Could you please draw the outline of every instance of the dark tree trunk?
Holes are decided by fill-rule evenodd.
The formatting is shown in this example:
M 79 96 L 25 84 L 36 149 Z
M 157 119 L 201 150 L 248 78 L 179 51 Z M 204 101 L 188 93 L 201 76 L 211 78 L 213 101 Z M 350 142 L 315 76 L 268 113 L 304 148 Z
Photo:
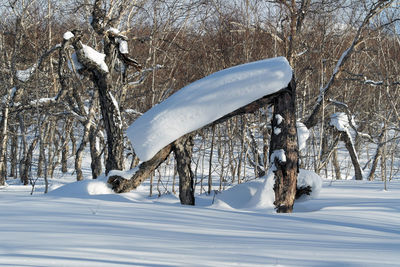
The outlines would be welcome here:
M 296 85 L 293 77 L 286 91 L 285 89 L 280 95 L 274 99 L 274 116 L 272 122 L 272 135 L 270 149 L 270 162 L 274 164 L 275 183 L 274 187 L 275 195 L 275 205 L 278 213 L 288 213 L 292 212 L 296 193 L 298 170 L 298 151 L 295 106 Z
M 109 71 L 101 67 L 86 56 L 83 50 L 83 46 L 80 41 L 81 35 L 80 31 L 74 30 L 73 32 L 75 36 L 73 41 L 73 45 L 75 49 L 79 62 L 92 72 L 92 79 L 98 89 L 100 106 L 105 129 L 107 134 L 107 142 L 108 154 L 106 162 L 106 175 L 112 170 L 123 170 L 123 165 L 124 137 L 121 117 L 118 105 L 112 94 L 113 83 Z M 117 49 L 113 43 L 105 36 L 104 43 L 105 41 L 105 51 L 106 57 L 105 61 L 107 64 L 110 71 L 113 69 L 112 63 L 114 58 L 114 54 L 117 53 Z
M 27 152 L 27 154 L 25 158 L 23 174 L 22 172 L 21 177 L 21 183 L 22 181 L 24 185 L 28 185 L 29 183 L 29 172 L 32 165 L 33 150 L 34 150 L 37 144 L 38 140 L 38 138 L 35 138 L 32 142 Z
M 89 139 L 91 156 L 91 162 L 92 178 L 95 179 L 101 174 L 102 170 L 101 158 L 101 154 L 99 150 L 98 149 L 97 144 L 98 142 L 96 141 L 97 137 L 98 130 L 93 127 L 91 127 L 89 135 Z
M 108 154 L 106 164 L 106 175 L 112 170 L 123 170 L 123 160 L 124 142 L 124 138 L 121 118 L 119 115 L 119 110 L 118 106 L 116 106 L 110 91 L 111 87 L 111 80 L 109 75 L 103 75 L 99 77 L 96 77 L 95 81 L 98 88 L 99 94 L 100 105 L 104 124 L 107 135 L 107 142 Z
M 378 143 L 375 154 L 373 158 L 372 165 L 367 178 L 369 181 L 373 181 L 374 179 L 375 172 L 378 164 L 379 158 L 381 157 L 383 148 L 383 142 L 385 134 L 385 130 L 383 130 L 379 136 L 378 141 Z
M 48 137 L 47 141 L 48 145 L 48 153 L 47 158 L 48 156 L 47 165 L 47 174 L 46 172 L 47 177 L 53 178 L 53 164 L 55 164 L 54 162 L 55 152 L 57 149 L 53 147 L 55 136 L 55 130 L 56 124 L 54 119 L 50 118 L 49 126 L 48 131 Z
M 195 178 L 191 169 L 191 164 L 193 145 L 193 135 L 186 135 L 174 142 L 173 149 L 177 165 L 177 171 L 179 175 L 179 196 L 181 204 L 186 205 L 195 205 L 194 190 L 193 182 Z
M 73 123 L 72 120 L 66 120 L 64 128 L 65 130 L 64 135 L 63 133 L 61 137 L 62 143 L 61 162 L 61 169 L 62 173 L 64 173 L 68 172 L 68 165 L 69 145 L 69 138 Z
M 340 138 L 345 144 L 345 146 L 348 151 L 350 155 L 351 160 L 354 168 L 355 176 L 355 180 L 362 180 L 363 178 L 362 172 L 356 151 L 353 143 L 351 137 L 348 132 L 344 131 L 345 132 L 340 132 Z
M 151 159 L 140 164 L 137 168 L 137 171 L 133 175 L 131 179 L 125 179 L 117 175 L 113 175 L 108 178 L 108 183 L 112 185 L 113 190 L 118 193 L 128 192 L 136 188 L 145 180 L 150 177 L 150 174 L 162 163 L 167 159 L 172 150 L 172 144 L 168 145 L 161 150 Z

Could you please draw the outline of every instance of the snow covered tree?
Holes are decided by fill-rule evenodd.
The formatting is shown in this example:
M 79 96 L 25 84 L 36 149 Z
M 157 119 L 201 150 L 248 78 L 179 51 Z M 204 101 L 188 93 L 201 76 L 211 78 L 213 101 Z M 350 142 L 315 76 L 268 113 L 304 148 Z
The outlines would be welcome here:
M 125 13 L 129 11 L 125 8 L 132 8 L 132 3 L 124 3 L 114 4 L 107 12 L 104 1 L 98 0 L 93 3 L 92 20 L 91 25 L 97 34 L 103 38 L 104 54 L 98 52 L 92 48 L 82 43 L 81 39 L 83 36 L 82 31 L 77 29 L 65 34 L 64 39 L 70 40 L 74 48 L 77 60 L 81 67 L 88 71 L 85 75 L 88 75 L 95 85 L 97 89 L 103 122 L 107 135 L 107 150 L 106 173 L 112 170 L 123 170 L 124 166 L 124 141 L 123 124 L 118 103 L 113 94 L 115 89 L 113 77 L 116 67 L 117 61 L 122 62 L 124 71 L 131 65 L 137 70 L 141 68 L 139 64 L 129 56 L 128 51 L 127 37 L 121 33 L 114 27 Z M 85 132 L 89 137 L 90 126 Z M 119 10 L 112 10 L 117 7 Z

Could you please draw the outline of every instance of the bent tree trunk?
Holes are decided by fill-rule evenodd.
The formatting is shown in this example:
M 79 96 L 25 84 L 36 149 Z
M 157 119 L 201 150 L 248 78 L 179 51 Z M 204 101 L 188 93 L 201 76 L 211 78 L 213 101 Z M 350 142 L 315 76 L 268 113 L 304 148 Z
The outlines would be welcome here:
M 272 133 L 270 149 L 270 162 L 274 165 L 275 183 L 274 187 L 275 195 L 275 200 L 274 204 L 278 213 L 288 213 L 292 212 L 296 193 L 298 170 L 298 152 L 297 135 L 295 109 L 295 103 L 296 85 L 293 77 L 287 89 L 283 91 L 280 95 L 274 99 L 274 114 L 272 122 Z
M 363 180 L 363 175 L 362 171 L 355 148 L 353 143 L 352 138 L 347 131 L 342 131 L 344 132 L 340 132 L 340 138 L 345 144 L 345 146 L 349 153 L 353 166 L 354 166 L 355 180 Z
M 177 171 L 179 175 L 179 196 L 181 204 L 186 205 L 195 205 L 194 190 L 193 183 L 194 179 L 194 175 L 191 169 L 191 162 L 193 146 L 193 135 L 186 135 L 174 142 L 173 149 L 177 165 Z
M 171 152 L 172 150 L 172 144 L 168 145 L 161 150 L 151 159 L 142 163 L 137 167 L 136 171 L 130 179 L 126 179 L 118 175 L 111 174 L 108 179 L 108 183 L 111 184 L 113 190 L 117 193 L 121 193 L 128 192 L 138 187 L 141 183 L 147 179 L 150 175 L 160 164 L 164 162 Z

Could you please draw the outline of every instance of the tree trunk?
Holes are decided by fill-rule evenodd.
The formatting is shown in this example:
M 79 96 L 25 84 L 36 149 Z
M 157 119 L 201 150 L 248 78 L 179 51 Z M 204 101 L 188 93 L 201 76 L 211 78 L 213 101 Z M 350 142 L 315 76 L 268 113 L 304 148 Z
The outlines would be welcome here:
M 345 132 L 341 132 L 340 138 L 345 144 L 345 146 L 348 151 L 350 155 L 351 160 L 354 168 L 355 176 L 355 180 L 362 180 L 363 178 L 362 171 L 359 162 L 357 154 L 352 140 L 351 137 L 347 131 L 343 131 Z
M 108 179 L 108 183 L 112 185 L 112 189 L 117 193 L 128 192 L 138 187 L 143 181 L 147 179 L 154 170 L 162 163 L 166 160 L 172 150 L 172 144 L 168 145 L 161 150 L 151 159 L 142 163 L 137 167 L 137 171 L 133 174 L 131 179 L 126 179 L 120 176 L 116 175 L 111 175 Z
M 55 130 L 56 124 L 54 119 L 50 118 L 48 133 L 48 137 L 47 141 L 48 145 L 48 153 L 47 158 L 48 156 L 47 165 L 47 170 L 46 177 L 54 178 L 53 177 L 53 167 L 52 169 L 54 158 L 56 148 L 53 147 L 53 144 L 55 136 Z
M 97 136 L 98 130 L 93 127 L 91 127 L 89 135 L 90 150 L 91 156 L 91 162 L 92 178 L 95 179 L 101 174 L 102 170 L 101 158 L 101 154 L 99 150 L 99 142 Z
M 179 195 L 180 201 L 182 205 L 195 205 L 194 190 L 193 184 L 194 178 L 193 173 L 191 169 L 191 162 L 193 146 L 193 135 L 185 135 L 174 142 L 173 149 L 177 165 L 177 171 L 179 175 Z
M 214 147 L 215 135 L 215 125 L 213 125 L 212 128 L 212 132 L 211 147 L 210 151 L 209 166 L 208 184 L 208 194 L 210 194 L 212 189 L 212 160 Z
M 19 164 L 19 171 L 20 177 L 21 177 L 24 170 L 25 159 L 27 154 L 28 147 L 27 143 L 26 130 L 25 124 L 23 118 L 21 114 L 18 114 L 17 116 L 19 121 L 19 125 L 21 138 L 20 153 L 21 157 L 20 155 Z
M 33 151 L 35 148 L 37 144 L 38 140 L 38 138 L 35 138 L 32 142 L 27 152 L 27 154 L 25 158 L 23 174 L 22 172 L 21 176 L 21 183 L 22 181 L 24 185 L 28 185 L 29 183 L 29 172 L 31 168 L 32 164 Z
M 61 139 L 62 141 L 61 163 L 61 169 L 62 173 L 67 173 L 68 171 L 68 165 L 69 145 L 69 138 L 73 122 L 71 121 L 73 120 L 67 120 L 65 123 L 64 127 L 65 131 L 62 135 Z
M 12 127 L 11 130 L 14 133 L 11 138 L 11 150 L 10 157 L 11 157 L 10 161 L 11 163 L 9 176 L 14 178 L 14 180 L 17 176 L 18 155 L 18 142 L 17 127 Z
M 115 100 L 111 94 L 110 90 L 111 86 L 111 80 L 106 74 L 106 77 L 101 77 L 95 81 L 98 87 L 99 93 L 100 105 L 104 124 L 107 135 L 107 142 L 108 154 L 106 164 L 106 175 L 112 170 L 123 170 L 123 162 L 124 140 L 123 130 L 122 125 L 122 121 L 120 115 L 119 109 L 117 105 Z
M 332 155 L 332 163 L 334 167 L 335 174 L 336 180 L 341 180 L 341 175 L 340 166 L 338 160 L 337 149 L 335 148 Z
M 274 168 L 275 180 L 274 190 L 275 192 L 275 206 L 278 213 L 288 213 L 292 212 L 296 193 L 298 170 L 298 154 L 297 135 L 295 109 L 296 84 L 293 78 L 285 91 L 282 92 L 279 96 L 274 99 L 274 116 L 272 122 L 272 135 L 270 149 L 270 162 L 274 164 L 272 168 Z
M 112 170 L 123 170 L 123 164 L 124 160 L 123 156 L 124 146 L 124 137 L 121 117 L 118 104 L 112 94 L 113 82 L 111 78 L 111 74 L 106 70 L 102 69 L 99 65 L 88 58 L 83 50 L 83 46 L 80 41 L 81 35 L 80 31 L 73 31 L 74 35 L 73 45 L 75 49 L 79 62 L 85 66 L 89 70 L 93 73 L 92 79 L 98 89 L 100 106 L 105 129 L 107 134 L 107 140 L 108 154 L 106 162 L 106 175 Z M 113 64 L 114 54 L 117 53 L 117 49 L 114 43 L 112 42 L 105 36 L 105 41 L 104 51 L 106 55 L 106 62 L 109 67 L 109 70 L 112 70 Z
M 8 124 L 10 107 L 13 96 L 16 90 L 16 88 L 12 88 L 8 90 L 7 95 L 6 102 L 4 105 L 2 112 L 2 118 L 0 124 L 0 141 L 0 185 L 5 185 L 6 175 L 6 155 L 7 149 L 8 133 L 8 129 L 9 125 Z
M 75 160 L 75 169 L 77 180 L 78 181 L 80 181 L 84 179 L 83 177 L 82 166 L 83 153 L 87 143 L 91 124 L 90 119 L 88 119 L 85 125 L 84 129 L 84 133 L 79 147 L 76 153 Z

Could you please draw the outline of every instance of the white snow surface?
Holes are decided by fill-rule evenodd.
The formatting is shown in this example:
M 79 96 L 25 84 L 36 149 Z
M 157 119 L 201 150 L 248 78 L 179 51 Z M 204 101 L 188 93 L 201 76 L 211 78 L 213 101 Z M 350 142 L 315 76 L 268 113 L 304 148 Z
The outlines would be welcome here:
M 349 130 L 350 128 L 350 126 L 347 114 L 342 112 L 338 112 L 331 115 L 330 125 L 334 127 L 339 131 L 340 131 L 344 132 Z
M 148 188 L 139 187 L 136 191 L 123 194 L 113 194 L 103 179 L 74 182 L 60 176 L 50 180 L 51 189 L 58 187 L 47 195 L 43 194 L 43 180 L 39 179 L 33 197 L 29 194 L 32 187 L 19 185 L 18 179 L 7 180 L 8 185 L 0 188 L 0 266 L 7 266 L 171 266 L 322 266 L 326 267 L 347 266 L 398 266 L 400 259 L 400 180 L 388 181 L 388 191 L 383 191 L 383 182 L 358 181 L 350 180 L 335 181 L 325 180 L 319 196 L 304 202 L 296 201 L 293 214 L 276 214 L 271 203 L 272 179 L 259 179 L 237 185 L 216 195 L 213 203 L 214 193 L 209 196 L 196 194 L 196 207 L 180 206 L 178 196 L 172 194 L 159 197 L 148 197 Z
M 108 66 L 107 65 L 104 60 L 105 60 L 105 54 L 99 52 L 89 46 L 85 45 L 82 45 L 85 56 L 95 63 L 105 72 L 109 72 Z
M 310 134 L 308 129 L 302 122 L 298 121 L 299 122 L 296 122 L 297 133 L 298 141 L 298 146 L 299 150 L 304 150 L 302 149 L 306 148 L 306 143 L 308 139 Z
M 297 200 L 295 201 L 300 201 L 309 200 L 318 197 L 322 188 L 322 185 L 323 181 L 321 177 L 319 175 L 312 171 L 301 169 L 300 170 L 297 180 L 297 186 L 298 188 L 307 186 L 311 186 L 312 190 L 311 194 L 309 195 L 303 195 Z
M 275 117 L 277 124 L 278 125 L 280 125 L 284 119 L 280 114 L 276 114 Z
M 37 66 L 35 63 L 33 66 L 28 68 L 29 69 L 23 70 L 18 70 L 16 71 L 16 75 L 17 79 L 23 82 L 25 82 L 29 80 L 32 74 L 35 70 Z
M 67 197 L 71 197 L 76 196 L 81 197 L 85 197 L 93 195 L 98 195 L 113 194 L 111 187 L 107 184 L 107 180 L 103 175 L 97 179 L 85 180 L 71 183 L 64 185 L 60 187 L 54 186 L 52 191 L 50 191 L 48 195 L 52 196 L 54 195 L 60 197 L 62 196 Z
M 116 28 L 112 27 L 110 27 L 106 30 L 115 34 L 119 34 L 120 32 L 120 30 Z
M 270 162 L 274 162 L 275 158 L 276 158 L 281 162 L 286 162 L 286 154 L 284 150 L 282 149 L 278 149 L 280 150 L 274 150 L 270 157 Z
M 63 39 L 68 40 L 73 37 L 74 37 L 74 34 L 72 32 L 68 31 L 64 33 L 63 38 Z
M 183 88 L 139 117 L 127 130 L 127 135 L 130 139 L 136 153 L 143 162 L 152 158 L 162 148 L 184 135 L 200 128 L 222 117 L 227 114 L 264 96 L 272 94 L 286 87 L 292 78 L 292 70 L 285 57 L 277 57 L 232 67 L 215 73 L 197 81 Z
M 275 180 L 273 170 L 269 169 L 267 175 L 259 179 L 259 180 L 237 185 L 217 195 L 214 207 L 227 207 L 236 209 L 261 210 L 261 209 L 265 210 L 274 211 L 274 206 L 275 194 L 273 189 Z M 297 187 L 306 186 L 311 186 L 312 191 L 310 195 L 303 195 L 298 201 L 304 201 L 313 199 L 318 197 L 322 188 L 323 179 L 319 175 L 312 171 L 300 169 L 297 180 Z
M 274 130 L 274 134 L 277 135 L 279 135 L 281 132 L 281 128 L 275 128 Z
M 120 53 L 124 54 L 128 54 L 129 53 L 128 44 L 126 40 L 120 39 L 119 42 L 119 49 Z

